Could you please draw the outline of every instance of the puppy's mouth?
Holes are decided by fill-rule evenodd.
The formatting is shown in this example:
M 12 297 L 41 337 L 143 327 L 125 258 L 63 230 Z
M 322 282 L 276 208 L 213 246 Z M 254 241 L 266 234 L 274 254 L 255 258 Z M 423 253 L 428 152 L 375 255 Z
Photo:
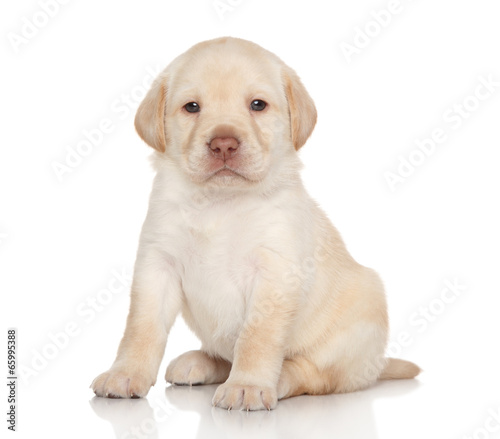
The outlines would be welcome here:
M 225 164 L 225 165 L 221 166 L 219 169 L 212 173 L 209 177 L 210 178 L 217 176 L 224 177 L 239 177 L 247 180 L 249 179 L 237 171 L 231 168 Z

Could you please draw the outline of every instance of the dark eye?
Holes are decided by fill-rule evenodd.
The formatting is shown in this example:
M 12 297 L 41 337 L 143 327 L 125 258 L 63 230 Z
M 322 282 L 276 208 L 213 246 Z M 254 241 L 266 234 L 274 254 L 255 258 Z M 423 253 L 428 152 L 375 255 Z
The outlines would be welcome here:
M 265 101 L 261 100 L 255 100 L 251 102 L 250 108 L 254 111 L 261 111 L 265 109 L 267 105 Z
M 184 106 L 185 110 L 191 113 L 195 113 L 200 111 L 200 106 L 195 102 L 190 102 L 185 105 Z

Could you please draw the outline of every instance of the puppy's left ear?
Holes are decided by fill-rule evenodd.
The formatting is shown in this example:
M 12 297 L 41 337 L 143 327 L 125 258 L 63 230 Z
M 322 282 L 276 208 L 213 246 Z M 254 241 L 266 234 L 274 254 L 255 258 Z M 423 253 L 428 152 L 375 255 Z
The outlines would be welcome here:
M 313 101 L 296 73 L 289 67 L 285 65 L 283 73 L 284 86 L 289 108 L 290 116 L 291 134 L 292 142 L 296 150 L 300 149 L 305 143 L 313 131 L 317 118 L 317 112 Z
M 165 152 L 167 142 L 165 128 L 165 111 L 167 88 L 166 84 L 167 78 L 162 72 L 154 81 L 149 91 L 141 103 L 137 111 L 135 119 L 135 127 L 140 137 L 150 146 L 161 152 Z

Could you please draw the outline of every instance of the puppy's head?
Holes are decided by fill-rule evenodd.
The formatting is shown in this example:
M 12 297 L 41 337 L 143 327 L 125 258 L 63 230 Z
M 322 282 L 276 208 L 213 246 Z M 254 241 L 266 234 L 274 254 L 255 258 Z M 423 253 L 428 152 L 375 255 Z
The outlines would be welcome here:
M 218 186 L 245 187 L 267 180 L 296 166 L 296 152 L 305 142 L 313 130 L 316 120 L 316 110 L 313 102 L 296 74 L 277 57 L 254 43 L 234 38 L 221 38 L 198 44 L 177 58 L 157 77 L 138 110 L 135 121 L 136 130 L 145 142 L 177 165 L 196 184 L 212 183 Z

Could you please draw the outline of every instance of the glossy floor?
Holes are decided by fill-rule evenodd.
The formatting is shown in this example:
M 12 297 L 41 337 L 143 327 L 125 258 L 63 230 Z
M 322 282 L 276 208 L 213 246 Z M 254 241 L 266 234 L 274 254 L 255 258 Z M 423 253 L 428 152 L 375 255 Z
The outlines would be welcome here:
M 441 374 L 423 374 L 419 380 L 381 382 L 367 390 L 353 394 L 318 396 L 303 396 L 281 401 L 276 410 L 258 412 L 230 411 L 213 408 L 210 402 L 216 386 L 178 387 L 166 386 L 159 382 L 152 389 L 147 398 L 132 400 L 117 400 L 94 397 L 91 391 L 78 380 L 70 381 L 67 369 L 58 375 L 54 372 L 51 378 L 27 388 L 21 393 L 18 418 L 19 438 L 51 437 L 139 439 L 172 438 L 218 438 L 402 438 L 451 438 L 484 437 L 485 425 L 500 429 L 500 410 L 497 391 L 487 383 L 487 377 L 479 377 L 476 385 L 464 383 L 458 386 L 455 378 Z

